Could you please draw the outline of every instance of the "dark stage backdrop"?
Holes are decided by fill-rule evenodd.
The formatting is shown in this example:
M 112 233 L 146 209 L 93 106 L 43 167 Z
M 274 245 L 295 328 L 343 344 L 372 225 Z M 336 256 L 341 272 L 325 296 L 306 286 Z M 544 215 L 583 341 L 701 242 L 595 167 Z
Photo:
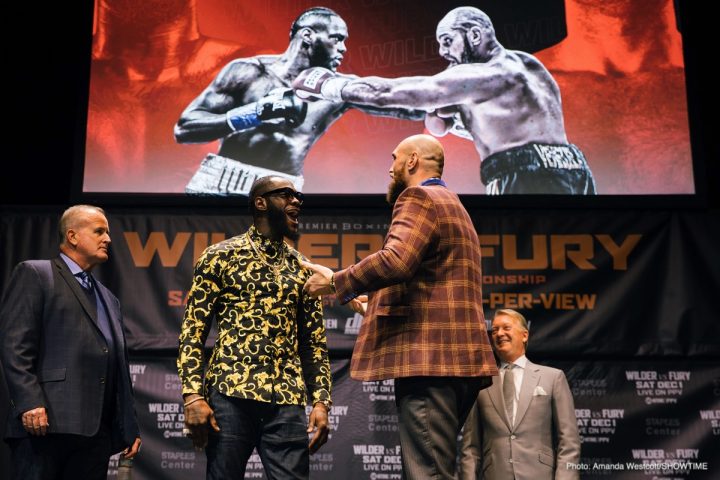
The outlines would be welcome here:
M 530 321 L 529 359 L 564 369 L 574 394 L 578 424 L 583 442 L 581 471 L 583 478 L 642 479 L 707 479 L 720 477 L 720 326 L 716 300 L 720 289 L 720 220 L 715 215 L 692 212 L 609 212 L 551 211 L 542 214 L 472 210 L 483 252 L 484 310 L 488 318 L 496 308 L 518 308 Z M 185 296 L 190 285 L 194 260 L 207 245 L 243 232 L 251 224 L 248 214 L 167 212 L 109 211 L 113 243 L 110 261 L 96 270 L 97 277 L 117 294 L 123 304 L 144 446 L 134 466 L 134 480 L 201 478 L 206 461 L 181 434 L 183 418 L 182 400 L 174 359 Z M 359 382 L 349 379 L 349 358 L 362 318 L 327 298 L 324 312 L 334 373 L 332 439 L 312 460 L 312 478 L 383 479 L 401 478 L 393 382 Z M 337 270 L 380 248 L 389 222 L 389 211 L 340 212 L 310 211 L 303 215 L 298 248 L 310 258 Z M 25 259 L 55 256 L 57 211 L 4 212 L 0 217 L 0 287 L 4 288 L 14 264 Z M 258 457 L 252 457 L 246 478 L 264 478 Z M 114 476 L 117 465 L 114 461 L 109 472 Z

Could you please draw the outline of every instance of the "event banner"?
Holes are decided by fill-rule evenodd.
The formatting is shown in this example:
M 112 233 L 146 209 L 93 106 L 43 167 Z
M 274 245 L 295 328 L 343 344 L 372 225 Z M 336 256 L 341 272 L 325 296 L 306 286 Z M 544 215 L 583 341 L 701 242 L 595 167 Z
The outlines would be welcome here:
M 575 411 L 582 442 L 582 458 L 576 467 L 584 479 L 712 479 L 720 476 L 717 447 L 720 443 L 720 323 L 715 304 L 720 287 L 719 219 L 703 213 L 573 211 L 515 212 L 472 210 L 483 256 L 483 306 L 487 320 L 498 308 L 517 308 L 530 322 L 529 359 L 564 370 L 575 399 Z M 134 480 L 192 479 L 202 477 L 206 459 L 182 436 L 183 414 L 181 389 L 175 364 L 180 327 L 195 260 L 208 245 L 245 232 L 252 220 L 246 212 L 108 211 L 113 242 L 109 261 L 92 272 L 119 297 L 123 307 L 144 446 L 132 469 Z M 387 480 L 401 478 L 393 381 L 361 382 L 349 379 L 349 358 L 363 318 L 328 296 L 323 302 L 333 374 L 333 405 L 330 413 L 331 439 L 311 460 L 312 478 Z M 301 217 L 301 236 L 295 246 L 311 260 L 335 269 L 345 268 L 382 247 L 390 219 L 389 210 L 332 212 L 307 210 Z M 57 212 L 4 212 L 0 217 L 0 287 L 6 287 L 13 265 L 27 258 L 50 258 L 57 253 Z M 259 456 L 252 455 L 245 478 L 265 478 Z M 117 473 L 117 459 L 111 461 L 110 475 Z
M 576 358 L 579 354 L 611 357 L 647 355 L 682 356 L 720 355 L 720 324 L 713 300 L 720 290 L 720 264 L 705 259 L 719 259 L 717 240 L 720 228 L 717 217 L 691 213 L 643 212 L 636 213 L 551 211 L 504 214 L 475 210 L 470 212 L 477 230 L 483 257 L 483 308 L 488 319 L 497 308 L 516 308 L 529 319 L 531 335 L 530 354 Z M 243 233 L 252 222 L 249 213 L 241 212 L 186 215 L 182 213 L 109 213 L 112 243 L 109 261 L 92 272 L 121 299 L 130 348 L 135 351 L 176 349 L 187 294 L 191 284 L 194 262 L 208 245 Z M 382 247 L 390 219 L 390 209 L 373 211 L 344 211 L 340 213 L 305 212 L 300 218 L 300 237 L 296 246 L 310 260 L 336 270 L 347 267 Z M 56 215 L 30 214 L 2 215 L 2 286 L 8 279 L 12 266 L 23 259 L 56 256 Z M 324 297 L 325 321 L 331 350 L 349 355 L 363 319 L 330 296 Z
M 82 192 L 107 193 L 245 195 L 254 178 L 272 172 L 286 176 L 307 193 L 348 194 L 385 192 L 385 180 L 374 173 L 389 168 L 390 154 L 402 137 L 425 132 L 441 137 L 447 153 L 447 177 L 459 193 L 485 195 L 489 180 L 479 174 L 487 159 L 518 166 L 528 159 L 565 169 L 590 168 L 600 195 L 695 194 L 690 146 L 679 3 L 672 0 L 401 0 L 268 0 L 261 2 L 229 0 L 96 0 Z M 323 67 L 347 78 L 391 78 L 350 100 L 301 101 L 290 88 L 300 72 L 309 67 Z M 336 15 L 319 14 L 303 17 L 304 11 L 317 6 L 331 9 Z M 547 192 L 541 184 L 514 193 Z M 446 16 L 457 7 L 463 14 Z
M 574 397 L 577 423 L 582 443 L 580 462 L 570 467 L 578 470 L 583 479 L 670 479 L 685 480 L 718 478 L 720 467 L 717 448 L 720 443 L 720 367 L 716 362 L 608 360 L 598 362 L 578 360 L 573 362 L 542 362 L 565 371 Z M 329 416 L 331 433 L 327 444 L 311 457 L 311 479 L 383 480 L 401 479 L 402 471 L 393 381 L 362 382 L 349 379 L 349 360 L 332 360 L 333 384 L 333 404 Z M 173 358 L 142 357 L 138 354 L 131 365 L 137 401 L 136 406 L 143 439 L 143 450 L 134 463 L 133 480 L 192 480 L 203 477 L 206 463 L 204 452 L 193 449 L 191 441 L 182 435 L 184 415 L 180 383 Z M 255 451 L 250 458 L 244 479 L 266 479 L 260 458 Z M 109 473 L 111 477 L 116 473 L 117 462 L 114 458 Z

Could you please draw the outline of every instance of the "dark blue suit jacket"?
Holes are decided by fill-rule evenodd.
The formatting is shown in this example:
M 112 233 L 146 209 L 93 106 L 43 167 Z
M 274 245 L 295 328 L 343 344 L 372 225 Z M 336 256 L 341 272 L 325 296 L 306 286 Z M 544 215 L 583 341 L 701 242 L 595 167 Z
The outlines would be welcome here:
M 0 356 L 10 396 L 11 409 L 5 438 L 20 438 L 28 435 L 21 424 L 20 416 L 26 411 L 41 406 L 47 408 L 49 432 L 92 436 L 100 430 L 105 391 L 105 384 L 109 361 L 117 361 L 117 371 L 111 435 L 114 453 L 132 444 L 139 432 L 133 404 L 134 399 L 128 365 L 128 358 L 119 302 L 113 294 L 99 282 L 95 282 L 99 293 L 106 305 L 114 335 L 116 358 L 111 360 L 106 342 L 97 324 L 97 312 L 61 257 L 51 260 L 30 260 L 18 264 L 13 271 L 0 311 Z

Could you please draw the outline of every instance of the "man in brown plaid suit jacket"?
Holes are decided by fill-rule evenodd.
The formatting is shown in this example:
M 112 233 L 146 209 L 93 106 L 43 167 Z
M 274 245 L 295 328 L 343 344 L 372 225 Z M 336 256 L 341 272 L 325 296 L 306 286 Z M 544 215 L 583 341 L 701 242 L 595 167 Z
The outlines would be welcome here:
M 370 381 L 395 378 L 396 404 L 398 408 L 404 478 L 420 480 L 454 478 L 457 436 L 480 390 L 489 385 L 497 370 L 485 327 L 481 297 L 481 274 L 479 241 L 471 220 L 456 194 L 448 190 L 441 178 L 444 162 L 443 146 L 432 136 L 415 135 L 402 141 L 394 151 L 388 200 L 394 206 L 391 225 L 382 249 L 350 267 L 335 273 L 325 267 L 308 264 L 315 272 L 305 286 L 311 295 L 336 293 L 341 302 L 359 303 L 356 297 L 361 293 L 370 292 L 366 313 L 355 347 L 351 363 L 351 376 L 357 380 Z

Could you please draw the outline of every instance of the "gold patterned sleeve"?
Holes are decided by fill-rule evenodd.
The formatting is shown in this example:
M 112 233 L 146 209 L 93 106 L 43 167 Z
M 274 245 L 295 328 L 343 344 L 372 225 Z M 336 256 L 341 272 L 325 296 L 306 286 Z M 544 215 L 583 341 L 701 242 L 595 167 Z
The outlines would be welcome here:
M 331 405 L 331 375 L 325 328 L 323 318 L 322 303 L 321 299 L 313 299 L 303 292 L 298 310 L 298 349 L 308 396 L 308 401 L 312 406 L 319 401 Z
M 179 353 L 177 361 L 177 365 L 182 387 L 182 394 L 198 393 L 202 394 L 203 388 L 204 360 L 204 346 L 213 320 L 214 306 L 220 287 L 223 261 L 218 253 L 211 248 L 202 254 L 195 267 L 192 284 L 184 314 L 179 342 Z

